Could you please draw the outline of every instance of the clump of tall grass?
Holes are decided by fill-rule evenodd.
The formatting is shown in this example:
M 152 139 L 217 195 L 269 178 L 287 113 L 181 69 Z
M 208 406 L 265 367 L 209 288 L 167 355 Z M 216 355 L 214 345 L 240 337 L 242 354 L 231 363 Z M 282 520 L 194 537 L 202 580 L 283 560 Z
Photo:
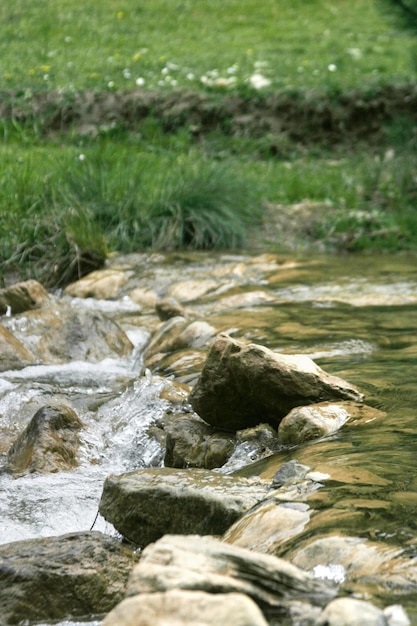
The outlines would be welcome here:
M 72 152 L 57 160 L 49 159 L 48 174 L 43 176 L 27 164 L 19 181 L 6 174 L 1 182 L 3 203 L 13 198 L 13 214 L 0 227 L 2 236 L 7 243 L 0 255 L 0 268 L 4 272 L 19 267 L 51 286 L 60 286 L 104 264 L 107 249 L 123 252 L 151 249 L 169 250 L 184 249 L 236 248 L 244 244 L 250 228 L 261 220 L 261 200 L 257 184 L 235 168 L 218 161 L 212 161 L 193 153 L 176 158 L 141 154 L 102 145 L 77 155 Z

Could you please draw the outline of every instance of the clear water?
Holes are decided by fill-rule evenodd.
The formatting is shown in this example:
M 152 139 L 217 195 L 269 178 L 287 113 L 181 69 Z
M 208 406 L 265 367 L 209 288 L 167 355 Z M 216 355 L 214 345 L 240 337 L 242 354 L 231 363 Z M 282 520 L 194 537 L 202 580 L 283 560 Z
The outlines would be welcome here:
M 417 554 L 417 260 L 412 257 L 354 257 L 306 259 L 285 271 L 259 263 L 242 272 L 235 269 L 249 262 L 246 256 L 213 257 L 193 254 L 148 264 L 146 272 L 141 271 L 132 287 L 156 284 L 162 296 L 175 281 L 216 279 L 218 287 L 191 303 L 192 308 L 220 330 L 233 329 L 234 336 L 242 336 L 278 351 L 309 354 L 320 366 L 358 386 L 365 394 L 366 403 L 385 412 L 385 416 L 356 428 L 344 428 L 335 436 L 286 451 L 272 460 L 274 464 L 295 458 L 313 467 L 325 464 L 342 469 L 347 476 L 366 469 L 369 473 L 368 481 L 332 481 L 323 486 L 331 503 L 343 508 L 344 501 L 359 512 L 353 520 L 335 519 L 335 531 L 391 542 L 406 547 L 411 556 Z M 103 483 L 106 475 L 140 467 L 157 466 L 163 462 L 163 452 L 157 442 L 148 438 L 146 432 L 149 425 L 163 415 L 169 404 L 159 396 L 166 382 L 163 378 L 141 373 L 141 355 L 149 335 L 141 327 L 135 330 L 132 315 L 138 315 L 137 307 L 131 307 L 124 298 L 119 311 L 115 303 L 105 309 L 129 331 L 137 346 L 134 359 L 108 359 L 100 364 L 76 363 L 57 366 L 33 366 L 21 371 L 0 374 L 0 434 L 12 439 L 26 424 L 40 401 L 59 396 L 70 398 L 85 425 L 80 466 L 74 471 L 51 475 L 33 475 L 16 479 L 4 474 L 0 475 L 0 542 L 5 543 L 22 539 L 88 530 L 95 520 Z M 215 306 L 219 299 L 231 294 L 246 293 L 260 289 L 274 300 L 232 310 Z M 246 450 L 230 464 L 230 472 L 247 462 L 251 452 Z M 114 531 L 99 516 L 93 528 L 110 533 Z M 84 626 L 79 622 L 66 622 L 61 626 Z M 95 302 L 90 300 L 85 306 L 94 308 Z M 413 602 L 410 598 L 408 610 L 413 612 Z M 134 281 L 135 263 L 130 268 Z

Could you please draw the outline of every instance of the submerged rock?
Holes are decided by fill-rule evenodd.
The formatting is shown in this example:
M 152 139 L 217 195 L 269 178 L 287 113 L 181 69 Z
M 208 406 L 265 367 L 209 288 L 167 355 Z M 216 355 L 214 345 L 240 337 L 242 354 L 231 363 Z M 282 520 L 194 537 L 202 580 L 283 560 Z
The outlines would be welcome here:
M 22 369 L 36 361 L 35 355 L 29 350 L 16 338 L 12 332 L 0 324 L 0 372 L 16 369 Z
M 49 300 L 49 296 L 42 284 L 33 279 L 17 283 L 9 287 L 0 290 L 0 315 L 5 314 L 8 310 L 12 314 L 17 314 L 32 309 L 40 308 L 43 304 Z
M 7 456 L 7 470 L 15 474 L 22 474 L 35 472 L 52 473 L 59 471 L 72 469 L 78 465 L 77 452 L 80 444 L 79 431 L 84 427 L 77 415 L 69 406 L 63 405 L 58 406 L 46 405 L 37 411 L 29 424 L 9 450 Z
M 326 402 L 307 406 L 297 407 L 291 410 L 289 414 L 279 423 L 278 433 L 280 441 L 284 444 L 295 445 L 310 440 L 328 435 L 338 431 L 348 420 L 350 416 L 348 411 L 340 404 Z
M 47 621 L 60 620 L 64 618 L 106 613 L 110 610 L 123 598 L 126 581 L 134 560 L 131 551 L 113 538 L 97 532 L 86 532 L 16 542 L 0 546 L 0 625 L 7 626 L 35 621 Z
M 207 422 L 214 426 L 230 430 L 239 430 L 265 421 L 277 426 L 286 415 L 295 407 L 324 401 L 341 399 L 362 401 L 363 397 L 359 391 L 344 380 L 326 373 L 307 356 L 278 354 L 258 344 L 248 344 L 231 338 L 224 334 L 220 334 L 212 345 L 200 377 L 190 395 L 190 401 L 194 410 Z
M 246 595 L 239 593 L 213 594 L 200 591 L 172 590 L 164 593 L 141 594 L 125 599 L 111 611 L 103 622 L 103 626 L 167 626 L 168 624 L 186 626 L 210 626 L 217 624 L 232 626 L 267 626 L 267 622 L 256 604 Z
M 323 581 L 279 558 L 227 544 L 215 538 L 195 535 L 185 536 L 167 535 L 144 550 L 140 560 L 131 573 L 127 588 L 127 595 L 168 591 L 175 589 L 202 591 L 215 594 L 242 593 L 253 599 L 267 616 L 271 613 L 281 617 L 289 613 L 292 602 L 304 601 L 320 606 L 327 604 L 337 593 L 337 586 L 327 581 Z
M 267 484 L 257 479 L 248 479 L 224 475 L 201 469 L 187 470 L 163 468 L 139 470 L 117 476 L 109 476 L 105 482 L 99 508 L 100 512 L 106 520 L 113 524 L 117 530 L 129 540 L 143 547 L 168 533 L 193 534 L 210 534 L 221 535 L 246 511 L 267 496 Z

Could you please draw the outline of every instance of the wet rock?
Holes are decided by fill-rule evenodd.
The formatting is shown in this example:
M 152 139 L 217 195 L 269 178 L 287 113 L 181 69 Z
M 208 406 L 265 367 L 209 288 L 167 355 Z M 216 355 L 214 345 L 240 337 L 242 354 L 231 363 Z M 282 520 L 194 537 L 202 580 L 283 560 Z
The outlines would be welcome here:
M 172 317 L 162 325 L 152 339 L 148 347 L 146 354 L 146 364 L 152 363 L 151 357 L 155 355 L 159 357 L 161 353 L 168 353 L 183 349 L 194 348 L 200 348 L 216 335 L 217 331 L 214 327 L 204 321 L 195 321 L 191 322 L 182 317 Z
M 277 471 L 274 476 L 272 480 L 272 488 L 278 488 L 291 481 L 296 480 L 301 480 L 305 478 L 310 469 L 309 466 L 299 463 L 297 460 L 293 459 L 288 462 L 282 465 Z
M 42 284 L 35 280 L 29 280 L 23 282 L 17 283 L 9 287 L 0 290 L 0 315 L 4 314 L 9 311 L 12 314 L 17 314 L 27 310 L 39 308 L 49 300 L 49 296 Z
M 211 626 L 215 624 L 227 624 L 227 626 L 267 626 L 267 623 L 260 610 L 254 602 L 244 594 L 237 593 L 215 594 L 198 591 L 173 590 L 163 593 L 140 594 L 124 600 L 112 610 L 103 622 L 103 626 L 167 626 L 167 624 L 177 624 L 183 626 Z
M 62 536 L 14 542 L 0 546 L 0 624 L 6 626 L 36 621 L 50 621 L 108 612 L 122 599 L 128 574 L 134 562 L 132 552 L 115 539 L 97 532 L 67 534 Z
M 317 620 L 317 626 L 389 626 L 383 611 L 368 602 L 351 598 L 338 598 L 329 603 Z
M 283 444 L 292 445 L 298 444 L 303 442 L 328 435 L 338 431 L 349 419 L 349 413 L 342 405 L 328 402 L 313 405 L 293 408 L 290 412 L 281 422 L 278 429 L 278 435 L 280 440 Z
M 211 427 L 201 421 L 191 417 L 184 417 L 175 420 L 166 427 L 166 452 L 164 462 L 166 467 L 182 468 L 193 467 L 211 469 L 223 466 L 234 451 L 235 440 L 226 433 L 217 432 Z
M 42 359 L 47 362 L 64 362 L 74 360 L 97 362 L 112 356 L 128 356 L 132 351 L 133 345 L 118 324 L 97 311 L 80 310 L 76 311 L 63 307 L 57 309 L 53 322 L 53 326 L 42 335 L 38 345 L 38 350 Z
M 194 409 L 205 421 L 214 426 L 230 430 L 238 430 L 264 422 L 276 425 L 295 407 L 330 400 L 344 399 L 361 401 L 363 397 L 356 388 L 345 381 L 324 371 L 307 356 L 279 354 L 257 344 L 247 344 L 223 334 L 219 334 L 212 346 L 200 377 L 190 395 L 190 401 Z
M 168 591 L 174 589 L 195 590 L 217 594 L 232 593 L 242 593 L 248 596 L 258 604 L 267 617 L 270 612 L 282 617 L 289 612 L 292 602 L 308 601 L 319 606 L 327 604 L 336 594 L 336 587 L 327 581 L 322 581 L 281 559 L 228 544 L 214 538 L 195 535 L 185 536 L 167 535 L 144 550 L 139 563 L 133 569 L 127 587 L 127 595 Z
M 98 299 L 113 299 L 118 296 L 122 287 L 127 281 L 126 272 L 113 269 L 104 269 L 91 272 L 86 276 L 66 287 L 64 294 L 76 297 L 85 298 L 92 297 Z
M 311 509 L 304 503 L 293 503 L 277 504 L 273 499 L 263 502 L 245 514 L 230 527 L 223 536 L 223 540 L 228 543 L 264 553 L 275 554 L 278 547 L 290 539 L 302 533 L 310 519 Z
M 185 350 L 178 350 L 173 353 L 157 353 L 145 361 L 148 368 L 155 372 L 168 377 L 175 377 L 176 382 L 184 383 L 188 386 L 195 384 L 200 374 L 207 355 L 205 350 L 187 349 Z M 188 392 L 187 397 L 188 400 L 189 393 Z
M 201 469 L 188 470 L 164 468 L 139 470 L 117 476 L 109 476 L 105 482 L 99 508 L 100 512 L 105 519 L 114 525 L 117 530 L 133 543 L 144 546 L 168 533 L 192 534 L 196 533 L 221 535 L 246 511 L 267 496 L 267 485 L 257 479 L 248 479 L 219 474 Z
M 215 290 L 219 285 L 217 282 L 210 279 L 203 279 L 205 278 L 197 280 L 191 280 L 175 283 L 168 291 L 167 297 L 171 297 L 182 303 L 194 301 Z
M 173 298 L 164 298 L 156 301 L 155 305 L 155 309 L 158 316 L 161 321 L 165 321 L 173 317 L 178 317 L 178 316 L 186 318 L 187 316 L 187 312 L 185 308 L 181 305 Z
M 22 344 L 15 336 L 15 335 L 2 325 L 0 323 L 0 372 L 17 369 L 22 369 L 36 361 L 35 355 Z
M 35 472 L 51 473 L 59 471 L 72 469 L 78 465 L 77 454 L 80 443 L 79 432 L 84 426 L 75 412 L 68 406 L 64 405 L 58 406 L 46 405 L 36 412 L 29 424 L 9 450 L 7 456 L 7 470 L 18 475 Z

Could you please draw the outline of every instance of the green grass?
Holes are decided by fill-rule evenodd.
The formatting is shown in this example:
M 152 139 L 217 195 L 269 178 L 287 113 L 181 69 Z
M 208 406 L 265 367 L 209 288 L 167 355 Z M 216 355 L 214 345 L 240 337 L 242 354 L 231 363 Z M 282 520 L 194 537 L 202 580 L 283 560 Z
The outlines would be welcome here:
M 371 1 L 281 0 L 176 1 L 166 0 L 82 0 L 18 0 L 0 5 L 2 32 L 0 43 L 0 174 L 0 275 L 13 271 L 38 278 L 50 286 L 61 285 L 104 263 L 107 252 L 152 249 L 245 247 L 252 231 L 259 226 L 266 204 L 295 204 L 305 200 L 322 202 L 327 208 L 302 230 L 306 244 L 319 239 L 329 250 L 413 250 L 417 249 L 416 181 L 416 121 L 406 116 L 391 119 L 377 145 L 351 142 L 348 148 L 316 144 L 300 146 L 284 134 L 228 134 L 226 123 L 198 137 L 188 124 L 176 129 L 151 115 L 129 130 L 117 120 L 96 127 L 97 136 L 81 135 L 74 130 L 44 134 L 43 120 L 35 113 L 23 123 L 19 113 L 31 108 L 33 95 L 59 93 L 69 105 L 78 92 L 91 89 L 98 93 L 142 89 L 169 93 L 174 89 L 211 93 L 217 103 L 217 95 L 239 95 L 254 103 L 279 90 L 313 102 L 317 95 L 335 95 L 357 90 L 370 95 L 382 87 L 416 82 L 415 41 L 394 30 Z
M 261 73 L 270 83 L 266 90 L 305 88 L 343 90 L 388 81 L 405 82 L 416 78 L 410 52 L 414 47 L 413 41 L 392 30 L 371 0 L 327 1 L 228 0 L 222 3 L 217 0 L 145 0 L 139 3 L 132 0 L 32 0 L 16 0 L 12 3 L 1 3 L 0 12 L 2 35 L 0 42 L 0 89 L 39 90 L 64 89 L 132 90 L 137 84 L 154 89 L 171 89 L 176 86 L 202 90 L 213 88 L 222 90 L 247 85 L 252 75 Z

